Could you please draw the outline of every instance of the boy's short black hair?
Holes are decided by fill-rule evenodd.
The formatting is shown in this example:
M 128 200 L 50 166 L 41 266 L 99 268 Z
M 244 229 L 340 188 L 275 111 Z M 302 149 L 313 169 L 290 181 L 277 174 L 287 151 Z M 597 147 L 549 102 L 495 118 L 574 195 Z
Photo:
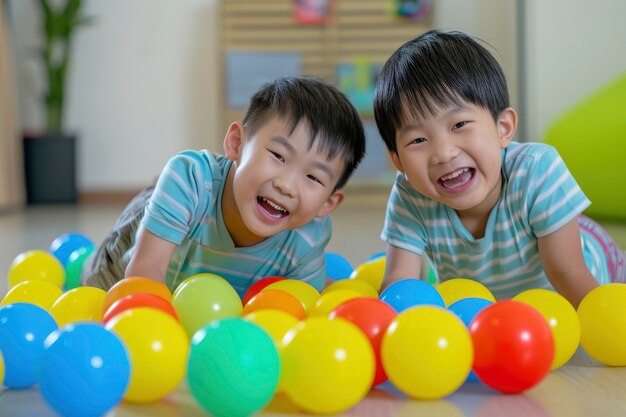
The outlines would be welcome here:
M 345 164 L 344 170 L 334 189 L 343 188 L 365 154 L 365 136 L 362 122 L 356 110 L 345 95 L 333 86 L 317 78 L 311 77 L 284 77 L 267 84 L 253 95 L 247 112 L 243 120 L 244 127 L 253 135 L 262 125 L 275 117 L 288 121 L 291 133 L 303 119 L 307 123 L 310 133 L 310 147 L 320 138 L 319 148 L 329 160 L 340 154 Z
M 509 99 L 506 80 L 500 65 L 489 51 L 470 36 L 461 32 L 441 32 L 437 30 L 431 30 L 406 43 L 393 53 L 385 64 L 378 77 L 374 103 L 375 119 L 380 133 L 389 151 L 397 152 L 396 143 L 396 132 L 403 124 L 409 116 L 419 119 L 434 115 L 437 107 L 448 107 L 468 102 L 488 110 L 496 121 L 501 112 L 509 106 Z

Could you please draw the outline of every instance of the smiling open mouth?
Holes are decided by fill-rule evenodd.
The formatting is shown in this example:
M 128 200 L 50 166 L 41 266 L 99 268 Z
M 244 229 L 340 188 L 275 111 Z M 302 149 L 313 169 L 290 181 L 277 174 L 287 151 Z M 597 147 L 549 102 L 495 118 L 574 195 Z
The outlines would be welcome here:
M 289 211 L 286 210 L 280 206 L 273 202 L 263 197 L 259 196 L 257 198 L 257 203 L 272 217 L 278 219 L 283 217 L 289 215 Z
M 438 179 L 438 183 L 443 187 L 447 189 L 454 189 L 462 186 L 468 183 L 471 179 L 475 173 L 475 169 L 466 167 L 444 176 Z

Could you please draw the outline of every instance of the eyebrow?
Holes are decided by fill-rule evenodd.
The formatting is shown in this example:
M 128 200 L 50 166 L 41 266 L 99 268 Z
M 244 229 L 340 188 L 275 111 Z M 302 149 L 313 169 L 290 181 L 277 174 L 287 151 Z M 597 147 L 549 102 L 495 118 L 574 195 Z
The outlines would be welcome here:
M 447 108 L 435 115 L 435 117 L 445 117 L 455 113 L 460 113 L 469 109 L 465 106 L 459 105 L 455 105 L 454 107 Z M 416 123 L 408 124 L 401 127 L 398 132 L 400 134 L 404 133 L 409 130 L 422 128 L 422 123 L 418 122 Z
M 275 142 L 285 147 L 289 152 L 293 154 L 297 153 L 296 149 L 293 146 L 285 137 L 281 136 L 271 136 L 271 141 Z M 313 163 L 314 167 L 325 172 L 332 180 L 334 177 L 334 173 L 331 167 L 323 162 L 315 159 L 312 163 Z

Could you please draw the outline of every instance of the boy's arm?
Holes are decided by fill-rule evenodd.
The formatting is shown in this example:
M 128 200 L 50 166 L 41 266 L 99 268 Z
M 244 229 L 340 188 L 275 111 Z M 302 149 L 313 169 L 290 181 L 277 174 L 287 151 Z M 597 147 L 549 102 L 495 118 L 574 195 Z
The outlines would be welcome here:
M 387 245 L 386 254 L 386 263 L 384 279 L 380 289 L 381 294 L 386 287 L 399 280 L 409 278 L 420 278 L 422 256 L 416 254 L 400 248 L 391 245 Z
M 125 271 L 125 277 L 137 276 L 149 278 L 161 283 L 165 283 L 165 279 L 169 263 L 176 248 L 176 244 L 172 243 L 157 236 L 146 229 L 142 226 L 139 232 L 135 247 L 134 253 Z
M 575 218 L 558 230 L 544 237 L 538 239 L 539 255 L 548 279 L 557 292 L 562 295 L 576 308 L 587 293 L 599 285 L 588 269 L 584 261 L 580 239 L 579 220 Z

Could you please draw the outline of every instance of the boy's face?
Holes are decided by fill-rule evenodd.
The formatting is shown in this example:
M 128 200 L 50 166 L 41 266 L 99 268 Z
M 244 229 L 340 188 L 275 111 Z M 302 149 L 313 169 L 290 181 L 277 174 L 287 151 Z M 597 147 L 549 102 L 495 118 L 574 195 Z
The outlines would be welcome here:
M 463 103 L 461 107 L 449 108 L 440 108 L 435 116 L 417 120 L 409 118 L 407 123 L 396 132 L 397 153 L 390 153 L 395 166 L 407 176 L 410 183 L 421 194 L 463 213 L 481 215 L 489 212 L 499 198 L 501 183 L 501 149 L 506 148 L 510 142 L 514 133 L 517 119 L 514 109 L 509 108 L 504 110 L 495 123 L 489 111 L 469 103 Z
M 345 167 L 340 155 L 328 161 L 324 154 L 318 151 L 315 142 L 309 150 L 309 131 L 306 123 L 299 123 L 293 132 L 289 134 L 288 123 L 279 118 L 273 118 L 262 126 L 251 137 L 239 121 L 230 126 L 224 142 L 226 156 L 235 162 L 228 177 L 232 179 L 232 187 L 226 187 L 224 198 L 229 198 L 228 191 L 232 190 L 231 197 L 239 213 L 224 213 L 226 224 L 236 244 L 249 245 L 282 231 L 298 228 L 308 223 L 316 217 L 321 217 L 329 214 L 342 202 L 344 194 L 342 190 L 333 190 Z

